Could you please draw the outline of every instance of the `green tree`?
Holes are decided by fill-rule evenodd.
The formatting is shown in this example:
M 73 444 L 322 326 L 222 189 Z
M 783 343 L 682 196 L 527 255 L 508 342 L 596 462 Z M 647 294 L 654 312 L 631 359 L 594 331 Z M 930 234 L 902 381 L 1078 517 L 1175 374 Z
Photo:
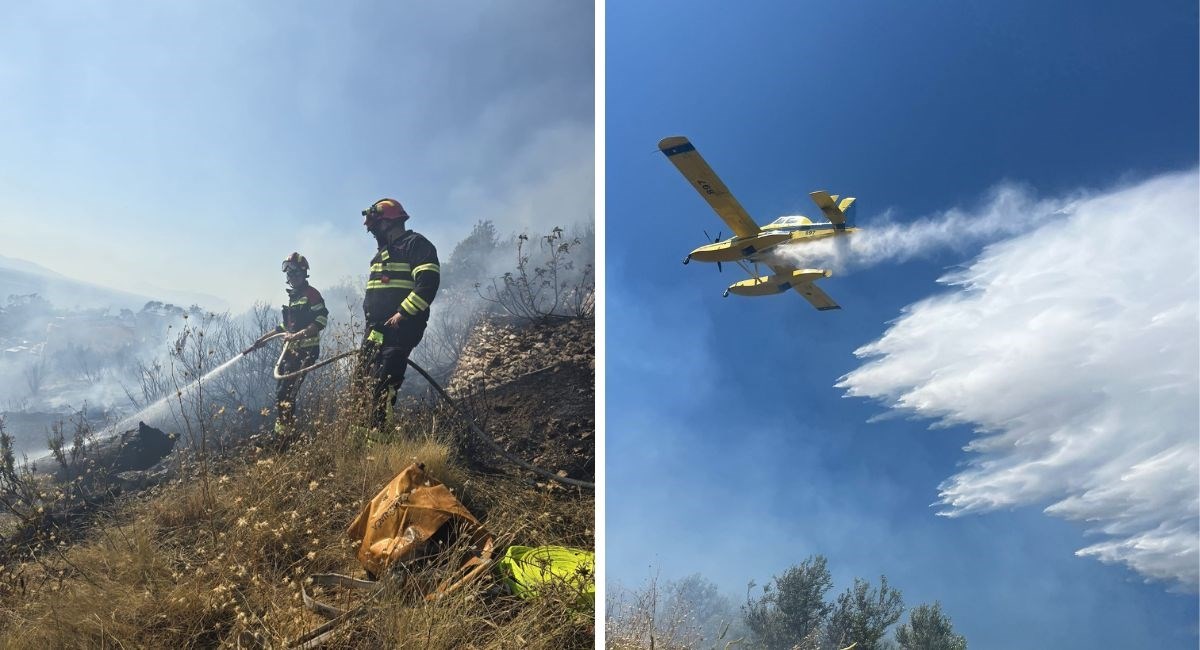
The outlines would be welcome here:
M 839 596 L 830 616 L 826 631 L 827 641 L 840 648 L 857 642 L 856 650 L 877 650 L 882 647 L 881 641 L 888 628 L 902 616 L 904 609 L 901 592 L 889 586 L 886 576 L 881 576 L 879 588 L 872 588 L 868 581 L 855 577 L 854 585 Z
M 763 587 L 763 595 L 757 599 L 749 597 L 743 609 L 745 623 L 755 640 L 755 645 L 770 650 L 788 650 L 817 630 L 830 614 L 832 606 L 824 600 L 825 594 L 833 587 L 825 556 L 815 555 L 788 569 Z
M 453 291 L 474 287 L 476 283 L 481 282 L 490 275 L 490 268 L 493 264 L 499 244 L 499 239 L 494 224 L 489 220 L 480 220 L 474 226 L 470 234 L 457 244 L 446 261 L 442 274 L 445 287 Z
M 903 624 L 896 630 L 895 639 L 903 650 L 966 650 L 967 644 L 965 637 L 954 632 L 950 618 L 943 612 L 940 603 L 935 601 L 933 605 L 922 604 L 910 610 L 908 622 Z
M 729 597 L 721 593 L 717 585 L 699 573 L 695 573 L 682 579 L 669 582 L 666 587 L 665 610 L 669 612 L 681 612 L 686 616 L 685 626 L 695 640 L 711 645 L 721 640 L 729 641 L 740 637 L 736 603 Z

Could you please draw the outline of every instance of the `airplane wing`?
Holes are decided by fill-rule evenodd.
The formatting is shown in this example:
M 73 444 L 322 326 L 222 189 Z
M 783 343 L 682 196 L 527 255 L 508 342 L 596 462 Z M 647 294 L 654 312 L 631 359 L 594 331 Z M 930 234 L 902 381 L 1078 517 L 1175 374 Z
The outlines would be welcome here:
M 812 281 L 793 283 L 792 288 L 812 304 L 816 309 L 822 311 L 840 309 L 842 308 Z M 772 264 L 770 267 L 774 274 L 787 277 L 792 275 L 796 268 Z
M 809 282 L 796 285 L 794 289 L 804 297 L 817 309 L 821 311 L 841 309 L 841 307 L 835 302 L 813 282 Z
M 737 237 L 748 237 L 756 235 L 761 231 L 759 227 L 721 181 L 687 138 L 679 136 L 664 138 L 659 143 L 659 148 L 696 189 L 714 210 L 728 225 Z

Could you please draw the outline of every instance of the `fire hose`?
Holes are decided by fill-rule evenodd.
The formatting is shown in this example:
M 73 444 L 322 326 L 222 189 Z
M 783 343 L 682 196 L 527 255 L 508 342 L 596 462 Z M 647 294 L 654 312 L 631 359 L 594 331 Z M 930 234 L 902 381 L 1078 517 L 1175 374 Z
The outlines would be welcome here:
M 486 433 L 478 425 L 448 394 L 444 389 L 426 370 L 409 358 L 406 363 L 420 374 L 469 426 L 479 439 L 493 451 L 510 462 L 545 478 L 568 485 L 594 490 L 595 486 L 594 482 L 588 482 L 561 476 L 537 466 L 507 452 Z M 287 343 L 285 343 L 273 370 L 273 375 L 276 380 L 291 379 L 308 373 L 319 368 L 360 352 L 356 349 L 341 353 L 314 364 L 289 373 L 280 373 L 280 367 L 287 350 Z M 261 341 L 261 343 L 283 335 L 283 333 L 277 333 Z

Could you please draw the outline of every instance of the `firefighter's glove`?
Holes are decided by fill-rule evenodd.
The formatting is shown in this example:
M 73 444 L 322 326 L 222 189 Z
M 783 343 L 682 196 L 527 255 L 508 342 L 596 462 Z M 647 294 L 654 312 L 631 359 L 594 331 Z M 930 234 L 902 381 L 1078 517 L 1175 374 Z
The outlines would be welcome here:
M 383 346 L 384 339 L 383 336 L 383 332 L 377 329 L 371 329 L 364 338 L 362 346 L 364 350 L 369 351 L 377 350 Z

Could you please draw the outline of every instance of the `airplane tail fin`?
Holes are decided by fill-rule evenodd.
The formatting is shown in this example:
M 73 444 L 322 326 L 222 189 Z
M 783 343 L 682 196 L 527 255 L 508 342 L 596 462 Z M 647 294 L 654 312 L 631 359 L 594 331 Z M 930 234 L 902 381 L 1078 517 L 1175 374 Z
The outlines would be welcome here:
M 838 205 L 838 209 L 844 214 L 848 225 L 852 225 L 856 220 L 855 197 L 849 197 L 842 200 Z
M 854 204 L 856 199 L 851 196 L 838 201 L 840 197 L 836 195 L 831 196 L 826 191 L 816 191 L 809 194 L 812 199 L 830 222 L 840 225 L 845 225 L 848 221 L 852 223 L 854 218 Z

